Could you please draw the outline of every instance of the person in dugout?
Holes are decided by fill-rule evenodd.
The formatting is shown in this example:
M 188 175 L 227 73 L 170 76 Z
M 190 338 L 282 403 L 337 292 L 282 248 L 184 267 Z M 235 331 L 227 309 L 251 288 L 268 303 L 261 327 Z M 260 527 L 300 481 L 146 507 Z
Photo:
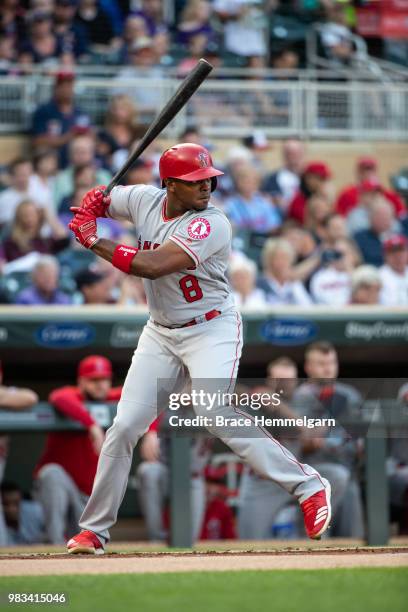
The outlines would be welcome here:
M 98 459 L 105 435 L 103 430 L 91 415 L 86 406 L 86 402 L 108 402 L 120 400 L 122 387 L 112 387 L 112 364 L 107 358 L 97 355 L 92 355 L 81 360 L 78 367 L 77 386 L 65 386 L 52 391 L 48 400 L 58 412 L 71 420 L 81 423 L 84 429 L 79 431 L 64 431 L 52 432 L 48 434 L 44 451 L 34 471 L 35 482 L 34 486 L 35 496 L 43 507 L 48 541 L 54 544 L 63 544 L 75 533 L 78 521 L 91 492 L 96 471 Z

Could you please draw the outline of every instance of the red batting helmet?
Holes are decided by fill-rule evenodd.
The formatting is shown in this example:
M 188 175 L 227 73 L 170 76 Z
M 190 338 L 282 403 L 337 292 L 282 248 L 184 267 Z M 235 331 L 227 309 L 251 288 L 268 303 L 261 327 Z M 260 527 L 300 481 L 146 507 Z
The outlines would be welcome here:
M 102 356 L 96 355 L 91 355 L 81 360 L 78 367 L 78 377 L 89 378 L 87 379 L 106 378 L 112 378 L 112 366 L 110 361 L 106 358 Z
M 195 181 L 212 178 L 211 192 L 216 188 L 217 181 L 215 177 L 224 174 L 213 167 L 211 156 L 207 149 L 200 145 L 191 143 L 182 143 L 174 146 L 166 150 L 162 155 L 159 163 L 160 177 L 162 180 L 162 185 L 164 188 L 164 179 L 169 178 L 176 178 L 188 181 Z

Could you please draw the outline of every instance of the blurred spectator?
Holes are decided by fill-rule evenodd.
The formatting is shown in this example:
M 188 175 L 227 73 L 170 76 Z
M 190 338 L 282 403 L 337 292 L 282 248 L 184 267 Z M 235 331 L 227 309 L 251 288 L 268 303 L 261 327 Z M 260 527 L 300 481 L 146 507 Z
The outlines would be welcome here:
M 281 153 L 282 154 L 283 166 L 276 171 L 268 175 L 264 180 L 262 186 L 262 190 L 275 200 L 279 205 L 285 216 L 289 205 L 298 190 L 300 183 L 300 177 L 303 171 L 305 155 L 304 144 L 297 140 L 288 140 L 283 143 Z
M 238 229 L 243 229 L 268 234 L 279 227 L 281 223 L 281 218 L 280 213 L 275 205 L 268 199 L 259 192 L 260 182 L 260 176 L 257 170 L 249 164 L 245 166 L 241 165 L 238 172 L 234 172 L 234 180 L 236 191 L 237 192 L 225 200 L 225 212 L 234 227 Z
M 135 162 L 131 168 L 127 173 L 125 179 L 126 185 L 132 185 L 141 184 L 154 185 L 156 184 L 153 173 L 154 171 L 154 164 L 152 160 L 148 158 L 142 157 Z
M 308 379 L 295 390 L 294 397 L 299 406 L 302 406 L 302 414 L 314 419 L 327 418 L 335 418 L 336 425 L 330 428 L 324 427 L 308 429 L 304 432 L 302 460 L 313 466 L 324 477 L 328 479 L 332 487 L 332 500 L 333 522 L 331 535 L 362 538 L 364 533 L 364 522 L 360 487 L 356 477 L 356 470 L 361 452 L 360 442 L 352 436 L 348 426 L 343 427 L 342 422 L 346 423 L 352 418 L 358 417 L 362 399 L 360 393 L 350 385 L 337 381 L 339 369 L 338 356 L 335 348 L 330 342 L 320 341 L 311 344 L 306 348 L 304 360 L 304 369 Z
M 382 265 L 383 261 L 383 250 L 382 241 L 387 238 L 393 229 L 394 213 L 391 204 L 381 196 L 377 196 L 375 200 L 371 205 L 369 211 L 369 217 L 370 225 L 368 229 L 359 231 L 354 234 L 354 238 L 362 254 L 363 258 L 366 263 L 378 266 Z
M 215 468 L 208 465 L 205 471 L 206 489 L 206 507 L 201 531 L 200 540 L 226 540 L 236 539 L 235 524 L 234 514 L 231 507 L 227 504 L 228 494 L 228 490 L 224 483 L 226 479 L 226 470 L 222 468 Z
M 108 304 L 113 302 L 110 292 L 111 287 L 107 276 L 98 272 L 95 272 L 90 269 L 83 270 L 76 277 L 77 288 L 81 295 L 82 300 L 82 304 L 87 305 Z
M 381 185 L 376 181 L 371 180 L 369 181 L 365 181 L 360 185 L 358 205 L 350 211 L 346 219 L 348 229 L 350 233 L 355 233 L 359 231 L 369 229 L 370 225 L 370 209 L 375 201 L 382 200 L 389 202 L 382 193 Z M 396 219 L 393 223 L 393 229 L 396 231 L 400 229 L 399 223 Z
M 30 194 L 35 194 L 35 200 L 41 207 L 50 209 L 51 211 L 55 213 L 55 204 L 53 198 L 53 189 L 55 176 L 58 166 L 58 162 L 57 153 L 53 150 L 45 150 L 42 152 L 37 154 L 34 160 L 34 174 L 31 175 L 29 181 L 29 190 Z
M 139 16 L 144 20 L 149 36 L 153 37 L 168 30 L 168 25 L 164 22 L 163 5 L 163 0 L 141 0 L 141 9 L 131 14 L 137 16 Z
M 86 164 L 84 165 L 79 165 L 74 167 L 73 174 L 73 192 L 63 198 L 60 203 L 58 210 L 58 217 L 65 227 L 71 220 L 72 218 L 72 213 L 69 209 L 73 206 L 81 206 L 83 196 L 97 184 L 96 173 L 96 167 L 92 164 Z
M 381 298 L 381 304 L 388 306 L 408 306 L 408 239 L 402 235 L 393 235 L 383 243 L 385 264 L 379 270 L 382 285 Z
M 176 40 L 180 45 L 188 46 L 191 38 L 199 35 L 203 36 L 205 49 L 210 39 L 213 35 L 213 30 L 210 23 L 210 19 L 212 8 L 211 3 L 207 0 L 187 0 L 183 10 L 178 20 Z
M 51 148 L 56 150 L 59 154 L 59 162 L 61 167 L 66 167 L 68 160 L 68 145 L 76 134 L 89 130 L 90 124 L 90 119 L 74 102 L 74 74 L 70 72 L 59 72 L 56 76 L 53 98 L 47 103 L 37 108 L 33 115 L 32 122 L 32 128 L 33 144 L 36 149 Z
M 138 137 L 144 134 L 145 128 L 139 121 L 139 115 L 135 104 L 129 96 L 125 94 L 120 94 L 115 96 L 111 99 L 105 120 L 105 126 L 99 133 L 97 137 L 97 145 L 103 142 L 108 143 L 111 150 L 110 159 L 110 163 L 105 163 L 105 167 L 111 168 L 115 172 L 123 165 L 129 156 L 129 152 Z
M 1 495 L 1 501 L 3 508 L 6 531 L 6 541 L 5 545 L 10 546 L 39 544 L 45 542 L 45 526 L 43 510 L 39 503 L 31 500 L 24 499 L 21 489 L 17 484 L 10 482 L 3 482 L 0 487 Z
M 129 49 L 129 65 L 121 69 L 117 77 L 118 83 L 116 89 L 117 92 L 129 95 L 135 103 L 140 114 L 141 122 L 145 124 L 150 122 L 155 115 L 161 103 L 161 89 L 153 84 L 163 78 L 163 68 L 157 64 L 159 59 L 153 38 L 145 37 L 140 38 L 133 42 Z M 121 84 L 123 80 L 136 78 L 141 76 L 151 79 L 152 83 L 151 87 L 144 85 L 142 89 L 140 86 L 125 87 Z
M 337 64 L 344 65 L 350 64 L 354 51 L 353 34 L 347 24 L 346 16 L 343 4 L 336 1 L 327 5 L 326 10 L 326 21 L 321 30 L 321 42 L 326 58 Z
M 238 56 L 265 56 L 267 51 L 265 31 L 266 21 L 263 14 L 262 8 L 257 6 L 252 0 L 214 0 L 213 5 L 213 10 L 223 24 L 224 44 L 226 50 Z
M 43 64 L 56 65 L 62 51 L 57 38 L 53 30 L 52 13 L 36 10 L 29 15 L 28 24 L 28 37 L 22 42 L 20 51 L 30 57 L 32 63 Z
M 114 150 L 128 150 L 132 144 L 136 136 L 140 136 L 140 128 L 138 120 L 138 111 L 136 106 L 130 97 L 125 94 L 114 95 L 110 100 L 109 105 L 106 113 L 104 127 L 101 131 L 101 134 L 108 134 L 113 140 Z
M 9 167 L 10 175 L 10 186 L 0 193 L 0 227 L 12 221 L 18 206 L 22 201 L 30 197 L 30 183 L 33 172 L 32 162 L 27 158 L 18 158 L 11 163 Z
M 351 304 L 368 305 L 380 305 L 380 296 L 382 285 L 380 273 L 378 269 L 371 265 L 361 265 L 354 270 L 351 277 Z
M 252 470 L 245 468 L 240 483 L 240 498 L 238 517 L 238 529 L 240 538 L 246 540 L 261 540 L 270 538 L 273 534 L 273 527 L 282 511 L 293 503 L 293 497 L 286 491 L 275 483 L 259 476 Z M 277 407 L 267 406 L 267 416 L 289 418 L 296 418 L 301 411 L 302 407 L 293 404 L 294 392 L 298 383 L 298 370 L 295 362 L 290 358 L 283 356 L 270 362 L 267 367 L 267 378 L 264 384 L 254 389 L 253 393 L 275 393 L 278 389 L 283 391 L 282 395 L 285 399 Z M 283 444 L 287 451 L 298 454 L 300 447 L 301 431 L 295 429 L 285 437 L 272 430 L 273 437 Z M 296 536 L 297 525 L 291 524 L 292 537 Z M 295 507 L 295 513 L 300 511 Z
M 284 47 L 276 50 L 273 54 L 271 58 L 271 69 L 278 70 L 286 72 L 283 77 L 285 79 L 290 78 L 290 71 L 295 70 L 299 67 L 299 60 L 300 62 L 299 54 L 295 50 L 288 47 Z M 273 78 L 279 78 L 277 75 Z
M 127 275 L 122 281 L 120 285 L 120 293 L 119 298 L 117 304 L 126 306 L 131 305 L 139 305 L 146 306 L 147 302 L 142 279 L 134 276 Z
M 24 388 L 18 388 L 14 386 L 8 386 L 4 385 L 4 380 L 2 364 L 0 361 L 0 409 L 13 410 L 17 411 L 22 410 L 29 409 L 35 405 L 39 400 L 38 395 L 32 390 Z M 0 483 L 2 482 L 5 470 L 9 447 L 9 437 L 5 435 L 0 435 Z M 1 501 L 0 502 L 0 546 L 6 546 L 8 543 L 8 536 Z
M 14 219 L 11 225 L 10 229 L 3 242 L 2 249 L 5 260 L 9 262 L 33 252 L 48 254 L 55 254 L 67 247 L 70 242 L 70 238 L 66 229 L 48 209 L 40 209 L 30 200 L 24 200 L 18 206 L 16 210 Z M 49 236 L 44 236 L 42 231 L 46 222 L 51 232 Z
M 111 174 L 103 168 L 96 168 L 95 151 L 95 142 L 94 137 L 90 134 L 82 134 L 74 137 L 70 143 L 69 148 L 69 159 L 70 165 L 66 169 L 59 172 L 55 178 L 54 189 L 54 199 L 58 211 L 64 197 L 71 196 L 74 190 L 74 175 L 77 169 L 85 166 L 94 165 L 96 170 L 96 184 L 107 185 L 111 179 Z
M 64 305 L 72 303 L 69 296 L 58 289 L 60 269 L 57 259 L 51 256 L 46 255 L 39 258 L 32 271 L 31 276 L 32 281 L 30 285 L 21 291 L 16 297 L 14 301 L 16 304 L 27 305 Z
M 305 214 L 305 223 L 304 221 L 305 228 L 311 232 L 317 244 L 318 243 L 324 242 L 328 239 L 327 224 L 328 220 L 331 216 L 333 207 L 327 196 L 317 194 L 312 196 L 308 199 Z
M 316 242 L 310 231 L 302 227 L 298 226 L 296 222 L 289 220 L 284 223 L 280 234 L 280 238 L 284 238 L 291 244 L 295 251 L 295 264 L 292 270 L 292 280 L 296 280 L 307 283 L 312 275 L 321 265 L 321 251 L 317 246 Z
M 25 31 L 24 8 L 19 0 L 2 0 L 0 14 L 0 31 L 1 33 L 11 37 L 16 41 L 24 39 Z
M 331 246 L 338 240 L 344 238 L 348 238 L 350 234 L 349 233 L 346 221 L 342 215 L 338 214 L 331 214 L 327 220 L 326 229 L 327 233 L 326 238 L 326 245 Z
M 301 177 L 299 189 L 289 204 L 288 213 L 289 217 L 303 223 L 305 219 L 305 213 L 308 199 L 313 195 L 320 195 L 324 197 L 330 197 L 329 181 L 332 175 L 328 166 L 323 162 L 311 162 L 305 167 Z
M 121 387 L 112 388 L 112 363 L 103 356 L 91 355 L 81 360 L 78 367 L 77 386 L 67 386 L 54 390 L 49 397 L 49 401 L 60 414 L 82 425 L 85 431 L 56 432 L 48 434 L 44 451 L 34 471 L 36 496 L 43 508 L 46 521 L 46 530 L 49 542 L 55 544 L 63 544 L 77 529 L 78 522 L 92 489 L 99 455 L 105 436 L 103 430 L 85 406 L 87 402 L 110 402 L 119 400 L 121 393 Z
M 0 33 L 0 75 L 8 75 L 16 59 L 16 51 L 13 38 L 4 34 Z
M 60 47 L 63 53 L 73 56 L 78 61 L 85 60 L 88 49 L 88 42 L 86 30 L 80 22 L 75 19 L 76 9 L 78 4 L 77 0 L 57 0 L 53 8 L 54 24 L 53 28 L 59 42 Z
M 339 307 L 348 304 L 350 300 L 351 290 L 351 274 L 353 270 L 359 262 L 358 254 L 348 239 L 340 239 L 333 244 L 333 249 L 328 249 L 323 252 L 322 259 L 324 266 L 313 275 L 310 285 L 310 290 L 313 300 L 318 304 L 325 304 L 329 306 Z
M 141 15 L 129 14 L 126 18 L 122 35 L 122 42 L 118 52 L 118 63 L 122 65 L 129 63 L 129 50 L 135 41 L 139 39 L 148 37 L 149 34 L 145 19 Z
M 117 41 L 114 36 L 114 30 L 112 22 L 109 16 L 97 0 L 79 0 L 75 21 L 83 27 L 86 33 L 90 51 L 107 51 L 114 46 Z
M 251 133 L 243 138 L 242 137 L 241 143 L 244 148 L 248 149 L 251 156 L 251 162 L 262 175 L 265 173 L 265 153 L 271 148 L 267 137 L 264 131 L 260 129 L 256 129 Z
M 207 36 L 203 33 L 196 33 L 190 36 L 187 44 L 186 55 L 180 62 L 177 68 L 177 75 L 180 77 L 185 77 L 195 66 L 198 60 L 206 55 L 206 50 L 208 49 Z
M 308 306 L 312 304 L 312 300 L 301 282 L 293 280 L 293 271 L 296 255 L 295 250 L 288 240 L 282 239 L 268 239 L 263 248 L 262 253 L 263 275 L 258 283 L 258 287 L 264 291 L 269 304 L 291 305 Z
M 264 291 L 256 287 L 257 275 L 257 266 L 252 260 L 244 258 L 231 263 L 229 267 L 229 279 L 237 306 L 241 308 L 264 308 L 267 304 Z
M 364 184 L 380 185 L 381 191 L 384 197 L 392 203 L 394 207 L 396 215 L 399 216 L 406 213 L 406 208 L 402 200 L 399 195 L 392 191 L 388 190 L 381 186 L 378 175 L 378 164 L 376 159 L 368 157 L 362 157 L 357 162 L 355 170 L 356 176 L 356 183 L 347 187 L 340 192 L 336 204 L 336 208 L 337 212 L 343 215 L 348 215 L 352 209 L 356 207 L 359 203 L 361 192 L 361 186 Z

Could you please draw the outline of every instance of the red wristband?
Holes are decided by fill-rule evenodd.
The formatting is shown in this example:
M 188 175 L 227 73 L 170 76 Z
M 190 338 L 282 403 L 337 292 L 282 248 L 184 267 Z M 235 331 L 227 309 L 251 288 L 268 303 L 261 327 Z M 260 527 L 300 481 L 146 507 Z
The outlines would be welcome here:
M 114 251 L 112 259 L 112 265 L 125 273 L 129 274 L 132 262 L 134 258 L 138 253 L 138 249 L 136 248 L 120 244 L 121 245 L 117 245 Z

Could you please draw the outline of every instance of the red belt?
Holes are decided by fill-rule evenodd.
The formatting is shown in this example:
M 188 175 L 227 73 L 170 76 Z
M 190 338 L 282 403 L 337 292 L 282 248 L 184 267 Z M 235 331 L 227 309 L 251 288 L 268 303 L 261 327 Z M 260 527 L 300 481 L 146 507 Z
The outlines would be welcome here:
M 205 321 L 208 321 L 214 318 L 215 318 L 221 314 L 221 312 L 217 310 L 212 310 L 192 320 L 187 323 L 180 326 L 180 327 L 184 328 L 185 327 L 189 327 Z
M 211 320 L 211 319 L 215 318 L 221 314 L 221 312 L 215 309 L 208 312 L 203 315 L 201 315 L 182 325 L 176 326 L 166 326 L 161 324 L 154 321 L 155 324 L 164 327 L 171 329 L 175 329 L 188 327 Z

